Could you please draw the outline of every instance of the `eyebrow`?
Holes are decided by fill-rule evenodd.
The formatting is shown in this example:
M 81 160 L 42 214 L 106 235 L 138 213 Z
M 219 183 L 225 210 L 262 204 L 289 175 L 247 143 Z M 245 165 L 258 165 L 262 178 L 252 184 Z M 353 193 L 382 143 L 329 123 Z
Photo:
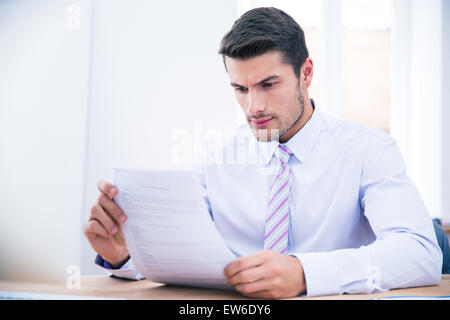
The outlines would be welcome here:
M 256 85 L 260 85 L 268 81 L 278 79 L 281 77 L 277 75 L 272 75 L 270 76 L 269 76 L 258 82 Z M 233 83 L 232 81 L 231 86 L 236 87 L 245 87 L 241 85 L 240 84 L 234 83 Z

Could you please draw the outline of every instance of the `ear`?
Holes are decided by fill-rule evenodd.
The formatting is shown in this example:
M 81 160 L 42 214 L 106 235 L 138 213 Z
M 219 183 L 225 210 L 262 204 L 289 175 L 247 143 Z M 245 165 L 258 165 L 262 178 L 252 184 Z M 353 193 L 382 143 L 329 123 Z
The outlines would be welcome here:
M 300 75 L 300 84 L 303 90 L 304 89 L 308 89 L 311 84 L 313 76 L 313 63 L 312 59 L 308 57 L 303 64 L 301 68 Z

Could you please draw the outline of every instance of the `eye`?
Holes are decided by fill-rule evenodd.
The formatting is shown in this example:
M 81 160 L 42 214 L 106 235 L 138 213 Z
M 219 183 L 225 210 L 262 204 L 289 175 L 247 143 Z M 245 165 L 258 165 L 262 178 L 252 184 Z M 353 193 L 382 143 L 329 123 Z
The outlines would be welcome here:
M 265 88 L 269 88 L 274 86 L 276 83 L 277 82 L 266 82 L 261 85 Z
M 248 90 L 248 88 L 242 87 L 236 87 L 235 90 L 236 92 L 241 93 L 246 93 Z

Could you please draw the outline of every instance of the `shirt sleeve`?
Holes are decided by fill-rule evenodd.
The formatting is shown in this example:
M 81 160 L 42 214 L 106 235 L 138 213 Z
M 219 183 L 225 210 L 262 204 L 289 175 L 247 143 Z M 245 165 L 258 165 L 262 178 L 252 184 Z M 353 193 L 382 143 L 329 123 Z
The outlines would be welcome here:
M 431 218 L 416 187 L 406 174 L 406 167 L 396 142 L 389 135 L 389 138 L 379 139 L 365 156 L 360 183 L 360 199 L 361 211 L 367 218 L 376 237 L 375 241 L 369 245 L 358 248 L 344 249 L 327 252 L 299 253 L 294 254 L 302 263 L 305 275 L 308 296 L 349 293 L 369 293 L 397 288 L 433 285 L 439 284 L 441 277 L 442 253 L 438 245 Z
M 135 268 L 133 263 L 131 259 L 128 259 L 128 261 L 118 269 L 113 269 L 110 264 L 99 255 L 97 255 L 95 261 L 95 263 L 108 271 L 108 273 L 120 278 L 125 278 L 135 280 L 141 280 L 145 278 L 145 277 L 140 274 Z

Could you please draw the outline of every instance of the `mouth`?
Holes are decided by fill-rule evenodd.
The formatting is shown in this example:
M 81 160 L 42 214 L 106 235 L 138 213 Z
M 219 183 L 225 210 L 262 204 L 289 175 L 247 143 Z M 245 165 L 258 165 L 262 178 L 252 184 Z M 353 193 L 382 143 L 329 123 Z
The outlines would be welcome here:
M 259 128 L 261 128 L 265 127 L 270 123 L 273 118 L 274 117 L 269 117 L 271 118 L 256 119 L 252 119 L 251 122 L 253 125 Z

